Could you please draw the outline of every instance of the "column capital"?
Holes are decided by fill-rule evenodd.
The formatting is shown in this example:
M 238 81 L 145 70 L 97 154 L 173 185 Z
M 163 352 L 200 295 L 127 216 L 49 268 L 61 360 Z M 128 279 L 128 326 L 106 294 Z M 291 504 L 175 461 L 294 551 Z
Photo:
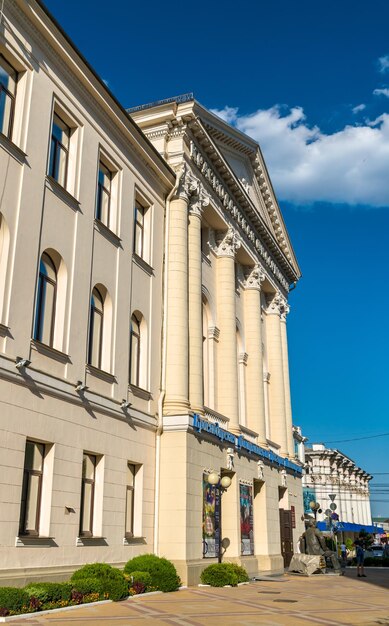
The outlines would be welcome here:
M 210 201 L 210 196 L 205 190 L 202 184 L 199 182 L 197 189 L 193 191 L 189 201 L 189 214 L 201 218 L 202 214 L 204 208 L 209 205 Z
M 273 314 L 278 315 L 282 321 L 286 322 L 286 317 L 290 310 L 290 306 L 289 306 L 287 301 L 284 297 L 280 292 L 276 292 L 276 293 L 272 295 L 268 301 L 267 306 L 267 314 Z
M 198 192 L 200 184 L 199 180 L 196 178 L 188 166 L 185 164 L 176 171 L 177 176 L 178 180 L 178 186 L 174 197 L 183 199 L 188 202 L 190 197 L 194 194 Z
M 247 273 L 246 278 L 244 285 L 244 289 L 252 289 L 261 290 L 261 284 L 265 279 L 265 274 L 262 268 L 259 264 L 256 264 L 254 268 L 253 268 Z
M 216 240 L 215 250 L 216 256 L 221 257 L 235 257 L 236 251 L 240 248 L 241 244 L 241 240 L 240 239 L 232 227 L 229 227 L 227 233 L 222 233 L 220 238 Z

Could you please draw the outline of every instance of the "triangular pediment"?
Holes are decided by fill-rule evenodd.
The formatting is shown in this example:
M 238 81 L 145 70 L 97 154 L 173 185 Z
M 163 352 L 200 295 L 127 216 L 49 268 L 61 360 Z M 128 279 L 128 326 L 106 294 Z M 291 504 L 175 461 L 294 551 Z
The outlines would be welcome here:
M 249 201 L 253 209 L 265 224 L 271 235 L 277 243 L 280 250 L 297 275 L 301 275 L 300 271 L 283 219 L 259 145 L 254 141 L 196 102 L 195 107 L 196 116 L 216 149 L 230 169 L 238 185 Z

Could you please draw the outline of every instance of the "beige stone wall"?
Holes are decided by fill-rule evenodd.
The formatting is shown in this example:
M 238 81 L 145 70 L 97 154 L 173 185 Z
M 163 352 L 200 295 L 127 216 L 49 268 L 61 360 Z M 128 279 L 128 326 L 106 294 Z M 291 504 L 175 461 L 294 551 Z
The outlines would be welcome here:
M 84 562 L 103 561 L 122 564 L 135 554 L 153 550 L 156 414 L 160 383 L 161 351 L 162 272 L 165 198 L 174 185 L 174 176 L 125 114 L 36 3 L 9 1 L 3 11 L 0 51 L 19 72 L 14 131 L 10 139 L 0 135 L 0 174 L 2 230 L 7 232 L 6 254 L 1 254 L 0 309 L 0 583 L 20 584 L 31 577 L 51 579 L 63 576 Z M 26 438 L 47 444 L 44 465 L 40 538 L 18 540 L 22 482 Z M 46 249 L 54 260 L 59 259 L 55 329 L 53 345 L 49 347 L 32 340 L 39 260 Z M 95 538 L 76 546 L 80 522 L 81 475 L 83 450 L 99 457 L 98 492 L 95 504 Z M 54 107 L 71 127 L 66 190 L 47 176 L 48 158 Z M 107 291 L 101 370 L 86 366 L 91 289 L 98 283 Z M 143 315 L 143 331 L 141 347 L 142 389 L 129 388 L 129 344 L 130 316 L 135 310 Z M 102 153 L 113 171 L 109 229 L 95 219 L 98 163 Z M 140 467 L 137 487 L 136 538 L 124 544 L 127 462 Z M 141 197 L 147 209 L 144 260 L 133 256 L 135 195 Z M 31 360 L 29 368 L 19 371 L 14 367 L 17 356 Z M 89 388 L 81 395 L 75 389 L 78 380 Z M 131 402 L 130 410 L 121 408 L 122 400 Z

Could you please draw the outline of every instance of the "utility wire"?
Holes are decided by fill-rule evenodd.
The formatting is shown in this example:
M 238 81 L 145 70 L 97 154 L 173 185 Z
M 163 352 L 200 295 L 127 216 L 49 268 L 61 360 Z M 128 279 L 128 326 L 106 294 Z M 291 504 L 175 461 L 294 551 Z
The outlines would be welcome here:
M 387 433 L 383 433 L 374 435 L 358 437 L 348 439 L 336 440 L 329 441 L 325 440 L 325 443 L 328 444 L 340 443 L 356 441 L 368 439 L 377 438 L 387 436 L 389 436 L 389 432 L 385 432 Z

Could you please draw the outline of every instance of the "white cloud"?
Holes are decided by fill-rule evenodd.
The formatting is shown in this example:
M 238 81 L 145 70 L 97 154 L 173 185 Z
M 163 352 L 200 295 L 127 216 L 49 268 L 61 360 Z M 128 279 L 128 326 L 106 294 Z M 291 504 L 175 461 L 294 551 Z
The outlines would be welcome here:
M 382 95 L 389 98 L 389 88 L 382 88 L 378 89 L 379 88 L 375 89 L 374 88 L 373 95 Z
M 379 68 L 379 72 L 384 73 L 389 70 L 389 55 L 387 55 L 380 57 L 378 60 Z
M 287 108 L 276 105 L 266 110 L 259 110 L 252 114 L 240 116 L 238 110 L 230 107 L 214 112 L 257 141 L 261 146 L 278 198 L 298 204 L 308 204 L 317 201 L 325 201 L 334 203 L 361 204 L 372 206 L 389 206 L 389 187 L 387 183 L 389 167 L 389 114 L 383 114 L 375 120 L 361 125 L 346 126 L 341 130 L 332 134 L 322 133 L 318 127 L 309 127 L 303 109 L 299 107 Z
M 361 104 L 352 108 L 352 112 L 355 114 L 356 114 L 366 109 L 366 105 L 365 104 Z

